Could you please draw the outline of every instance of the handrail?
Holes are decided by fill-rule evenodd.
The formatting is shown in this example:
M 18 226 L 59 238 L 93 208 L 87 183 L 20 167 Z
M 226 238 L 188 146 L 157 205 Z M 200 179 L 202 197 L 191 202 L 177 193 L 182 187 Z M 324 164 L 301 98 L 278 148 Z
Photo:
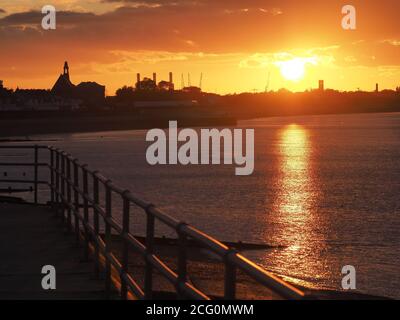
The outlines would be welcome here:
M 82 164 L 76 159 L 62 150 L 50 146 L 36 145 L 0 145 L 0 149 L 33 149 L 35 161 L 32 165 L 34 169 L 34 181 L 28 181 L 34 183 L 35 203 L 38 203 L 38 184 L 46 183 L 50 190 L 50 202 L 59 213 L 70 231 L 74 229 L 77 242 L 83 235 L 85 259 L 89 259 L 90 247 L 94 247 L 94 271 L 97 277 L 100 271 L 100 255 L 105 258 L 105 270 L 106 294 L 111 296 L 112 268 L 118 273 L 121 286 L 120 294 L 123 299 L 128 299 L 128 292 L 140 299 L 151 299 L 153 295 L 153 270 L 157 271 L 175 287 L 177 295 L 181 298 L 200 299 L 211 299 L 206 294 L 188 282 L 187 273 L 187 249 L 186 240 L 189 239 L 220 257 L 225 266 L 224 284 L 225 288 L 224 299 L 236 299 L 236 280 L 237 270 L 240 270 L 252 278 L 258 283 L 268 288 L 280 296 L 287 299 L 301 299 L 305 297 L 302 291 L 285 282 L 214 238 L 190 225 L 179 221 L 165 213 L 152 204 L 142 200 L 116 185 L 97 171 L 91 171 L 86 164 Z M 154 237 L 156 220 L 174 230 L 178 237 L 178 268 L 177 272 L 170 269 L 154 252 Z M 146 234 L 145 243 L 140 242 L 130 231 L 130 207 L 131 203 L 140 208 L 146 213 Z M 141 255 L 145 262 L 145 273 L 144 288 L 140 287 L 129 270 L 129 254 L 131 250 Z M 123 221 L 121 226 L 113 217 L 112 212 L 112 193 L 120 196 L 123 203 Z M 119 234 L 122 241 L 121 261 L 117 259 L 111 248 L 111 238 L 112 232 Z M 46 166 L 49 170 L 51 180 L 46 182 L 38 179 L 38 167 Z M 39 162 L 38 150 L 49 150 L 49 159 L 47 163 Z M 100 184 L 105 188 L 105 202 L 104 207 L 100 204 L 99 189 Z M 104 223 L 104 235 L 100 234 L 99 222 L 101 218 Z M 0 182 L 14 183 L 23 181 L 10 179 L 6 180 L 0 179 Z M 4 165 L 9 166 L 22 164 L 0 163 L 0 167 Z M 89 193 L 89 177 L 93 190 Z M 91 222 L 89 218 L 91 214 L 93 218 Z

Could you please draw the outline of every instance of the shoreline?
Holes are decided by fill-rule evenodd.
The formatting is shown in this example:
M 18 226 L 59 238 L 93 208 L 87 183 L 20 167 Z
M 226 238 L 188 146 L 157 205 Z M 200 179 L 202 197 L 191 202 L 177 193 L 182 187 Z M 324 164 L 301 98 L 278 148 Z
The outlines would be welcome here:
M 142 130 L 157 128 L 168 128 L 170 119 L 178 121 L 178 127 L 209 127 L 236 126 L 239 121 L 248 121 L 268 118 L 307 117 L 318 116 L 341 115 L 396 114 L 400 113 L 396 111 L 390 112 L 384 111 L 380 112 L 344 113 L 322 113 L 283 115 L 257 115 L 245 117 L 207 112 L 202 111 L 198 114 L 192 110 L 188 113 L 178 114 L 176 109 L 169 113 L 157 113 L 155 109 L 150 112 L 144 114 L 129 112 L 125 113 L 77 114 L 66 113 L 63 117 L 52 115 L 44 112 L 43 117 L 21 117 L 23 118 L 10 117 L 0 118 L 0 143 L 19 142 L 39 142 L 43 140 L 39 138 L 29 138 L 32 136 L 54 134 L 63 134 L 84 133 L 113 131 Z M 46 141 L 57 141 L 60 139 L 42 139 Z
M 28 141 L 31 139 L 17 139 L 20 137 L 28 137 L 32 135 L 93 132 L 106 131 L 141 130 L 156 128 L 168 128 L 170 119 L 178 121 L 179 126 L 190 127 L 198 127 L 203 126 L 207 127 L 232 126 L 237 124 L 237 118 L 220 113 L 195 110 L 184 111 L 172 110 L 168 113 L 161 113 L 156 110 L 150 110 L 143 113 L 137 112 L 115 113 L 110 112 L 98 113 L 74 113 L 52 114 L 47 113 L 37 114 L 32 117 L 4 117 L 0 119 L 0 138 L 14 137 L 9 142 L 13 140 Z M 0 142 L 6 142 L 7 139 L 3 139 Z

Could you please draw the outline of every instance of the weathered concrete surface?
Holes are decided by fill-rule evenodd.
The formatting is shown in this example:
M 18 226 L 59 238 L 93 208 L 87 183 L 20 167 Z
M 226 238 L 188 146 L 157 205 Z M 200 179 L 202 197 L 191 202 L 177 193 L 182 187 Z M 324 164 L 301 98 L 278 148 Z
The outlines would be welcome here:
M 104 282 L 94 278 L 93 263 L 82 262 L 81 248 L 77 248 L 73 235 L 65 233 L 60 222 L 47 207 L 37 207 L 27 204 L 0 203 L 0 300 L 9 299 L 91 299 L 104 299 Z M 41 285 L 42 277 L 41 270 L 44 265 L 53 265 L 56 269 L 56 290 L 43 290 Z

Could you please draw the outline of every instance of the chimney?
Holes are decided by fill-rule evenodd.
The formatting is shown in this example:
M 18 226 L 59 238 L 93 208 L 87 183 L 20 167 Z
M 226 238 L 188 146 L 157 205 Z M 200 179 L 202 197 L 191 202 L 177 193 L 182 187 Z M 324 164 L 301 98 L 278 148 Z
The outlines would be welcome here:
M 136 84 L 135 86 L 138 91 L 140 89 L 140 85 L 141 77 L 140 73 L 137 73 L 137 79 Z
M 169 81 L 172 85 L 173 81 L 173 74 L 171 71 L 169 74 Z
M 153 80 L 156 85 L 157 83 L 157 78 L 156 73 L 153 73 Z
M 324 80 L 319 80 L 319 91 L 324 91 Z
M 379 91 L 379 85 L 377 82 L 376 85 L 375 92 L 378 93 Z

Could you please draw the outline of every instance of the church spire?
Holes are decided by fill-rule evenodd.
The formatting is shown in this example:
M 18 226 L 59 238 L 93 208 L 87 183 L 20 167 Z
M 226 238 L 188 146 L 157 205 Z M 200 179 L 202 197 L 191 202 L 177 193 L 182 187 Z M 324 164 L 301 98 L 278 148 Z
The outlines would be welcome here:
M 69 68 L 68 63 L 69 62 L 65 61 L 64 68 L 64 72 L 63 74 L 69 78 Z

